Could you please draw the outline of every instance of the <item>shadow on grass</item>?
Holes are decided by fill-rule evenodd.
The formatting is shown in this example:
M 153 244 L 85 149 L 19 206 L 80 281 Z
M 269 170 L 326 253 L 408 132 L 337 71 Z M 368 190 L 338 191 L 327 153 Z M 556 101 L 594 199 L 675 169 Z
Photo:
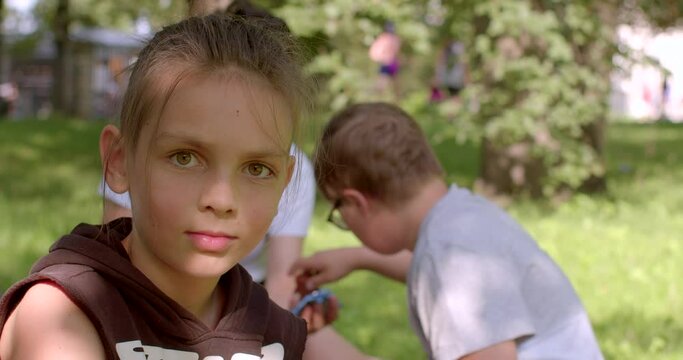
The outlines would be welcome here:
M 630 180 L 638 176 L 653 176 L 664 175 L 683 171 L 683 154 L 681 145 L 683 141 L 683 125 L 662 123 L 660 124 L 617 124 L 610 126 L 606 154 L 609 176 L 615 180 Z
M 97 197 L 97 184 L 100 172 L 98 143 L 99 133 L 104 124 L 100 122 L 22 121 L 0 123 L 0 290 L 25 275 L 35 259 L 46 252 L 50 244 L 59 236 L 79 222 L 94 218 L 92 209 L 98 209 L 99 204 L 93 202 Z
M 643 359 L 655 357 L 662 358 L 667 355 L 671 356 L 680 355 L 683 351 L 683 324 L 677 322 L 670 316 L 654 318 L 646 317 L 642 314 L 631 311 L 623 310 L 599 322 L 594 322 L 594 328 L 606 359 Z
M 98 137 L 104 123 L 68 123 L 49 121 L 26 121 L 2 124 L 0 135 L 0 151 L 3 155 L 3 165 L 0 169 L 0 182 L 5 196 L 12 202 L 45 196 L 67 199 L 73 194 L 73 180 L 85 173 L 99 170 Z

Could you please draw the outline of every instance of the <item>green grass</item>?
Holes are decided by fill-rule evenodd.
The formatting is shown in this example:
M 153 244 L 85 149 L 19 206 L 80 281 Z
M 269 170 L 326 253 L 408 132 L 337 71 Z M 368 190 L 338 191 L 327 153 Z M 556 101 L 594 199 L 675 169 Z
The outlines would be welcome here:
M 46 252 L 49 245 L 60 235 L 70 231 L 78 222 L 96 222 L 101 215 L 101 200 L 96 193 L 99 176 L 98 137 L 103 124 L 97 123 L 50 121 L 32 122 L 0 122 L 0 289 L 4 289 L 18 278 L 26 274 L 35 259 Z
M 618 124 L 610 127 L 608 135 L 608 161 L 609 193 L 598 196 L 580 195 L 563 204 L 554 206 L 526 201 L 513 204 L 508 210 L 531 232 L 541 245 L 563 268 L 577 289 L 591 317 L 604 353 L 608 359 L 683 359 L 683 290 L 679 279 L 683 277 L 682 253 L 683 215 L 683 127 L 669 124 L 645 125 Z M 96 191 L 100 173 L 97 144 L 98 134 L 104 123 L 59 121 L 43 122 L 0 122 L 0 291 L 24 276 L 35 259 L 45 253 L 52 242 L 80 222 L 97 222 L 100 216 L 101 200 Z M 362 350 L 387 359 L 426 359 L 407 322 L 405 286 L 366 272 L 358 272 L 331 286 L 344 304 L 335 327 Z M 445 142 L 435 147 L 451 178 L 466 186 L 472 185 L 478 166 L 476 145 Z M 327 248 L 359 244 L 352 236 L 327 225 L 324 220 L 329 205 L 320 201 L 305 249 L 306 253 Z

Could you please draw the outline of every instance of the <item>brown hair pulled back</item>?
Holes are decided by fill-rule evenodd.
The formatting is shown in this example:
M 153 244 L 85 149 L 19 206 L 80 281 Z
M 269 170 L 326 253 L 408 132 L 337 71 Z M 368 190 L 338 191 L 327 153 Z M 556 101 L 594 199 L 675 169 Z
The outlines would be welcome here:
M 191 73 L 210 75 L 232 70 L 242 71 L 266 79 L 287 101 L 291 109 L 295 130 L 302 113 L 310 107 L 311 88 L 302 71 L 302 53 L 290 33 L 274 30 L 256 20 L 223 14 L 213 14 L 201 17 L 192 17 L 164 28 L 155 35 L 142 50 L 132 68 L 129 84 L 122 103 L 121 124 L 122 137 L 131 148 L 135 149 L 142 126 L 159 115 L 177 83 L 184 74 Z
M 332 198 L 331 191 L 338 192 L 345 188 L 353 188 L 381 200 L 389 205 L 397 205 L 413 196 L 421 184 L 436 177 L 443 177 L 443 170 L 419 126 L 409 115 L 396 106 L 385 103 L 361 103 L 349 107 L 334 115 L 326 126 L 314 155 L 316 177 L 319 187 L 328 198 Z

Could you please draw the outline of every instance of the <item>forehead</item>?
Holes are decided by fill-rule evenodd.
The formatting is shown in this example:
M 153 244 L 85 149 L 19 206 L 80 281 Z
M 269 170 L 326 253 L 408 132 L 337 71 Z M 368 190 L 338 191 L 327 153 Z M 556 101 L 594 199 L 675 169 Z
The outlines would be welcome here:
M 157 123 L 151 120 L 143 131 L 149 139 L 153 140 L 162 135 L 171 135 L 191 138 L 203 142 L 214 144 L 229 142 L 255 146 L 262 146 L 264 142 L 269 142 L 274 146 L 288 151 L 293 131 L 293 121 L 290 109 L 284 97 L 265 80 L 249 73 L 234 70 L 209 74 L 187 76 L 179 80 L 162 109 Z

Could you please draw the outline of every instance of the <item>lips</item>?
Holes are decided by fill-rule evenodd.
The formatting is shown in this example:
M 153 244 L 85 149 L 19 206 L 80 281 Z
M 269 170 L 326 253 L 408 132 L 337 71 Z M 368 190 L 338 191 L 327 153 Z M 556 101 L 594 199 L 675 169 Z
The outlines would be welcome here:
M 237 238 L 237 237 L 222 233 L 206 231 L 200 231 L 194 232 L 186 232 L 186 233 L 196 249 L 202 252 L 224 252 Z

